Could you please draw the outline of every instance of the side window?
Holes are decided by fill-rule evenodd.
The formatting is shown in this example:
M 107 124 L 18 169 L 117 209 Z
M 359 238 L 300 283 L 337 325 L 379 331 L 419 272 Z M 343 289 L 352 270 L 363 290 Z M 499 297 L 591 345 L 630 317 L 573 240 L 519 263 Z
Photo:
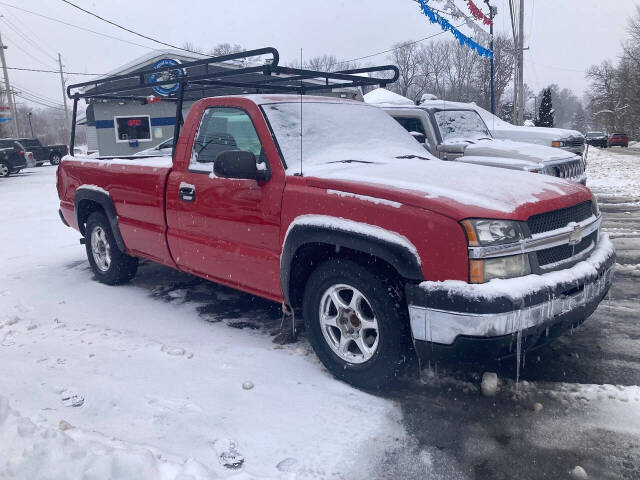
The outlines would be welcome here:
M 407 131 L 412 132 L 417 132 L 422 134 L 426 136 L 426 132 L 425 131 L 422 123 L 419 118 L 403 117 L 394 117 Z
M 240 109 L 229 107 L 209 107 L 203 114 L 194 144 L 190 162 L 192 168 L 202 170 L 202 164 L 213 163 L 220 153 L 231 150 L 243 150 L 252 152 L 256 157 L 258 163 L 264 163 L 264 153 L 256 131 L 248 114 Z M 210 164 L 206 171 L 211 171 Z

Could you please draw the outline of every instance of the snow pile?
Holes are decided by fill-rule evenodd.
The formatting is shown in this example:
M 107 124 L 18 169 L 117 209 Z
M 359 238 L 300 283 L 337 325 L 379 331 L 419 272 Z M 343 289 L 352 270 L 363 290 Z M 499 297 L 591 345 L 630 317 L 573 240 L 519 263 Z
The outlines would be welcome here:
M 480 284 L 471 284 L 457 280 L 435 281 L 427 281 L 420 283 L 420 287 L 427 291 L 439 291 L 444 290 L 454 294 L 464 295 L 468 298 L 480 299 L 489 301 L 496 298 L 505 296 L 513 299 L 517 299 L 539 290 L 554 286 L 560 283 L 569 283 L 578 281 L 587 276 L 596 275 L 599 268 L 611 255 L 614 251 L 614 247 L 607 234 L 602 233 L 597 247 L 589 257 L 570 268 L 551 272 L 539 275 L 535 274 L 508 279 L 493 279 L 486 283 Z
M 594 191 L 598 193 L 619 196 L 626 196 L 637 197 L 640 190 L 640 162 L 637 155 L 629 155 L 621 153 L 612 153 L 608 150 L 600 149 L 590 146 L 588 151 L 587 162 L 588 186 Z
M 197 480 L 220 478 L 200 463 L 192 459 L 179 460 L 146 446 L 129 444 L 115 439 L 109 439 L 97 434 L 91 434 L 72 427 L 66 420 L 61 420 L 59 428 L 44 427 L 36 424 L 10 407 L 7 399 L 0 395 L 0 442 L 2 454 L 0 458 L 0 472 L 3 472 L 3 478 L 61 480 L 86 478 L 105 479 L 110 478 L 138 480 L 143 479 L 172 480 L 182 478 Z

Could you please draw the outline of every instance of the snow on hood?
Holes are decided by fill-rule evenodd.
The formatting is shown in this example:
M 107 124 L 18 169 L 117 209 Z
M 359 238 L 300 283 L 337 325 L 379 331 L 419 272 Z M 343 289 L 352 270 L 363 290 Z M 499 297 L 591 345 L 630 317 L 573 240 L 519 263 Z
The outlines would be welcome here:
M 364 102 L 371 104 L 402 105 L 415 105 L 413 101 L 403 96 L 390 91 L 384 88 L 378 88 L 364 95 Z
M 542 145 L 514 141 L 493 139 L 495 140 L 482 140 L 468 145 L 465 150 L 464 156 L 479 156 L 509 158 L 537 164 L 541 162 L 548 162 L 571 159 L 579 159 L 577 155 L 571 154 L 561 149 L 549 147 Z
M 305 171 L 305 176 L 349 182 L 338 186 L 344 192 L 349 185 L 353 191 L 359 189 L 352 184 L 373 186 L 385 190 L 385 198 L 424 208 L 428 208 L 453 217 L 465 218 L 476 214 L 493 215 L 497 218 L 519 217 L 517 210 L 521 207 L 546 201 L 557 202 L 559 196 L 574 196 L 580 199 L 563 199 L 571 204 L 590 198 L 590 191 L 583 186 L 558 178 L 526 172 L 447 161 L 409 158 L 405 159 L 390 158 L 383 162 L 378 156 L 374 163 L 358 163 L 317 165 Z M 536 210 L 545 211 L 561 207 L 555 206 L 540 210 L 541 204 Z

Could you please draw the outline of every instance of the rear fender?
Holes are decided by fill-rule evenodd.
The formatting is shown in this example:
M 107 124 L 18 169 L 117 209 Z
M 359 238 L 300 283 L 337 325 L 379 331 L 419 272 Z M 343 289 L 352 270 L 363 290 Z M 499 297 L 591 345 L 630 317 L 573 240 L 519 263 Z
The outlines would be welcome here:
M 88 201 L 97 204 L 101 207 L 108 219 L 117 245 L 121 252 L 126 252 L 125 246 L 118 224 L 118 217 L 112 200 L 107 191 L 100 191 L 81 185 L 76 190 L 74 200 L 74 208 L 79 230 L 82 235 L 86 236 L 84 224 L 85 218 L 81 218 L 84 216 L 82 203 Z

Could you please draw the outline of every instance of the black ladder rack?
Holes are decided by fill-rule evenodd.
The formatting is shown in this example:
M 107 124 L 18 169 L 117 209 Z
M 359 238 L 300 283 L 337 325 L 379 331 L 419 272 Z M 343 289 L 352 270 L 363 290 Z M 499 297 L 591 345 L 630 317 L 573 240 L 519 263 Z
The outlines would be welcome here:
M 136 95 L 135 92 L 144 88 L 179 84 L 178 91 L 161 99 L 176 102 L 176 119 L 174 133 L 174 145 L 176 144 L 182 122 L 182 102 L 220 95 L 230 95 L 230 90 L 245 94 L 256 93 L 286 93 L 307 94 L 348 87 L 369 86 L 385 86 L 396 81 L 399 76 L 398 68 L 393 65 L 376 66 L 333 72 L 324 72 L 292 67 L 279 66 L 279 53 L 275 48 L 266 47 L 215 57 L 211 57 L 164 68 L 141 70 L 125 74 L 104 77 L 67 86 L 67 95 L 73 102 L 70 148 L 70 154 L 73 155 L 78 100 L 82 99 L 107 100 L 133 100 L 145 103 L 149 100 L 146 95 Z M 243 67 L 232 64 L 220 65 L 221 63 L 260 57 L 270 54 L 271 58 L 261 64 Z M 391 76 L 363 76 L 359 74 L 383 73 Z M 156 77 L 163 72 L 167 72 L 166 79 Z

